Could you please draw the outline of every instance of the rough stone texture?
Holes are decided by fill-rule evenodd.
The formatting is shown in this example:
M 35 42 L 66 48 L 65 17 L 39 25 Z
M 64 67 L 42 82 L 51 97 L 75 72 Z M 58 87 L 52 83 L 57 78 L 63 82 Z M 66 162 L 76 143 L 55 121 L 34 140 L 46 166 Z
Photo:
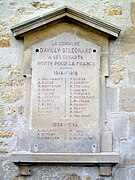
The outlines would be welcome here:
M 18 79 L 20 80 L 16 79 L 18 80 L 14 79 L 16 80 L 4 80 L 0 81 L 0 87 L 16 87 L 24 85 L 24 79 Z
M 131 16 L 131 20 L 132 24 L 135 24 L 135 2 L 131 2 L 131 12 L 130 10 Z
M 127 170 L 126 168 L 121 168 L 117 169 L 117 170 L 115 174 L 115 178 L 113 179 L 118 180 L 127 180 L 128 175 Z
M 130 168 L 129 171 L 129 180 L 131 180 L 135 178 L 135 168 Z
M 126 139 L 127 128 L 128 120 L 127 121 L 128 117 L 125 116 L 127 115 L 115 114 L 114 117 L 114 121 L 113 132 L 114 138 L 124 140 L 122 139 Z
M 123 81 L 124 75 L 124 71 L 125 67 L 120 65 L 113 65 L 112 68 L 112 79 L 115 84 L 118 84 L 122 79 Z
M 120 109 L 121 111 L 130 112 L 135 112 L 135 88 L 121 88 L 120 91 L 120 98 L 119 96 L 120 100 L 119 102 L 120 104 Z
M 8 138 L 12 137 L 13 133 L 14 132 L 0 132 L 0 138 Z
M 2 116 L 4 112 L 4 106 L 0 106 L 0 116 Z
M 112 152 L 112 132 L 110 131 L 101 131 L 101 152 Z
M 10 77 L 11 75 L 11 77 L 20 75 L 20 70 L 17 66 L 13 65 L 8 69 L 9 75 Z
M 11 103 L 15 102 L 19 100 L 23 97 L 22 92 L 21 90 L 14 90 L 16 91 L 11 91 L 3 92 L 1 95 L 2 98 L 4 102 L 8 102 Z
M 135 174 L 135 110 L 135 40 L 135 0 L 130 0 L 126 1 L 122 0 L 90 0 L 60 0 L 37 1 L 27 0 L 28 1 L 21 0 L 17 1 L 7 0 L 9 1 L 0 0 L 0 95 L 0 165 L 0 179 L 5 180 L 74 180 L 134 180 Z M 27 48 L 33 43 L 35 43 L 51 34 L 57 34 L 62 32 L 64 25 L 58 27 L 54 26 L 53 30 L 43 31 L 37 36 L 36 32 L 33 36 L 26 37 L 27 41 L 25 45 L 25 50 L 27 51 L 25 59 L 26 65 L 23 61 L 23 40 L 16 40 L 10 30 L 10 27 L 15 24 L 43 14 L 63 5 L 68 5 L 84 12 L 89 15 L 93 15 L 108 22 L 119 26 L 122 30 L 117 40 L 111 40 L 109 43 L 109 49 L 106 53 L 109 61 L 109 77 L 106 78 L 107 85 L 106 97 L 106 113 L 105 128 L 113 133 L 113 143 L 114 151 L 120 152 L 120 161 L 119 165 L 115 167 L 113 172 L 112 177 L 104 177 L 99 176 L 99 169 L 97 166 L 89 167 L 81 166 L 77 167 L 71 166 L 32 166 L 32 177 L 23 177 L 19 175 L 19 168 L 10 161 L 10 154 L 17 149 L 17 138 L 19 131 L 24 141 L 20 145 L 22 149 L 29 148 L 25 143 L 27 139 L 23 136 L 22 132 L 29 128 L 28 118 L 25 117 L 26 109 L 26 104 L 21 95 L 25 93 L 25 89 L 24 87 L 26 82 L 21 75 L 25 72 L 25 75 L 30 75 L 31 69 L 29 68 L 30 64 L 31 52 Z M 72 24 L 72 29 L 74 34 L 86 36 L 91 40 L 99 45 L 104 44 L 107 48 L 108 42 L 101 36 L 96 37 L 92 31 L 85 34 L 83 33 Z M 68 33 L 69 26 L 66 26 Z M 25 78 L 29 80 L 30 76 Z
M 117 90 L 114 88 L 106 88 L 106 108 L 108 111 L 109 112 L 113 112 L 117 111 L 117 105 L 118 107 L 117 102 Z
M 135 150 L 134 152 L 135 147 L 135 143 L 131 141 L 121 141 L 120 146 L 120 160 L 121 166 L 131 166 L 129 167 L 134 166 L 135 162 L 134 164 L 135 160 Z
M 118 9 L 106 9 L 105 12 L 106 13 L 109 15 L 122 15 L 122 11 Z
M 112 174 L 112 167 L 110 166 L 100 166 L 100 173 L 99 171 L 100 176 L 111 176 Z
M 34 2 L 32 5 L 38 9 L 43 8 L 53 7 L 54 5 L 54 3 L 52 3 L 41 1 L 43 2 Z
M 128 135 L 130 139 L 134 140 L 135 138 L 135 115 L 130 115 L 129 118 L 129 130 Z
M 6 47 L 10 47 L 10 43 L 9 40 L 2 39 L 1 41 L 0 39 L 0 47 L 4 47 L 2 48 Z
M 125 30 L 122 37 L 121 42 L 121 50 L 123 54 L 127 54 L 134 53 L 135 43 L 135 27 L 130 27 L 126 29 Z
M 135 85 L 135 72 L 129 72 L 128 76 L 129 78 L 129 84 L 131 85 Z

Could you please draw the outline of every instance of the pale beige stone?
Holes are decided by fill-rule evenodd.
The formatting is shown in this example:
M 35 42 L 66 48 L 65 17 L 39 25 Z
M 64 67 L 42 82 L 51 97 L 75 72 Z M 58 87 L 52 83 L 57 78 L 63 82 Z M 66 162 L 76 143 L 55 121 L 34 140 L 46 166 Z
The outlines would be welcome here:
M 114 88 L 106 88 L 106 96 L 105 94 L 106 100 L 106 106 L 107 112 L 113 112 L 117 111 L 117 90 Z
M 135 45 L 135 27 L 130 27 L 126 29 L 123 34 L 121 41 L 121 50 L 123 54 L 129 54 L 134 53 Z
M 99 79 L 100 67 L 100 47 L 95 44 L 80 38 L 75 35 L 70 34 L 65 32 L 60 35 L 54 37 L 50 39 L 39 42 L 32 46 L 32 93 L 32 98 L 31 96 L 32 103 L 31 110 L 32 114 L 31 114 L 33 133 L 33 140 L 32 146 L 34 152 L 47 152 L 48 146 L 50 151 L 63 152 L 99 152 L 99 118 L 100 114 L 99 109 L 100 109 L 99 104 L 100 99 L 99 95 L 100 83 Z M 48 135 L 42 131 L 53 131 L 52 127 L 56 129 L 53 135 Z M 43 142 L 39 143 L 43 138 L 46 139 L 47 146 L 43 148 L 42 143 Z M 50 99 L 54 100 L 50 103 L 46 103 L 44 99 Z M 45 84 L 48 85 L 53 85 L 45 89 L 43 88 Z M 37 140 L 37 132 L 40 137 L 40 140 Z M 55 137 L 58 138 L 59 144 L 56 142 Z M 52 51 L 47 51 L 48 47 Z M 73 121 L 76 128 L 73 127 Z M 72 125 L 69 127 L 68 123 L 70 123 Z M 49 121 L 45 121 L 45 119 L 49 119 Z M 49 146 L 52 142 L 53 146 Z M 67 142 L 70 145 L 66 146 Z M 85 99 L 87 102 L 83 103 Z M 66 122 L 68 118 L 68 122 L 67 124 Z M 89 143 L 86 143 L 88 139 Z M 69 149 L 68 146 L 72 146 Z M 52 148 L 55 146 L 55 149 Z M 59 85 L 56 87 L 54 86 Z M 79 130 L 81 133 L 80 135 Z
M 124 71 L 125 67 L 122 65 L 113 65 L 112 68 L 112 79 L 115 84 L 118 84 L 120 81 L 124 79 Z
M 0 38 L 9 38 L 10 36 L 10 34 L 0 34 Z
M 15 91 L 11 91 L 3 92 L 1 95 L 1 96 L 4 102 L 8 102 L 11 103 L 15 102 L 19 100 L 23 97 L 22 92 L 21 90 L 13 90 Z
M 121 141 L 120 144 L 120 155 L 121 159 L 120 162 L 122 166 L 133 166 L 135 161 L 135 153 L 134 148 L 135 150 L 135 145 L 134 141 Z
M 0 146 L 7 146 L 8 144 L 3 141 L 0 141 Z
M 4 67 L 1 63 L 0 65 L 0 69 L 1 71 Z
M 11 106 L 10 108 L 9 106 L 9 109 L 7 113 L 9 115 L 15 115 L 16 113 L 15 108 Z
M 9 86 L 14 87 L 25 85 L 24 84 L 24 79 L 21 79 L 17 80 L 4 80 L 0 81 L 0 87 L 11 87 Z
M 131 2 L 131 8 L 130 12 L 131 20 L 132 24 L 135 24 L 135 2 Z
M 134 55 L 129 55 L 128 54 L 127 59 L 128 67 L 127 65 L 128 69 L 132 72 L 135 72 L 135 59 Z
M 19 76 L 21 72 L 20 68 L 15 65 L 12 65 L 9 69 L 8 67 L 9 76 L 13 77 L 14 76 Z
M 130 180 L 134 180 L 135 176 L 135 167 L 134 166 L 130 168 L 129 171 L 129 178 Z
M 112 152 L 112 132 L 110 131 L 101 131 L 101 152 Z
M 129 118 L 129 128 L 128 135 L 130 139 L 134 140 L 135 138 L 135 115 L 130 115 Z
M 106 166 L 108 165 L 102 165 L 104 166 L 100 166 L 99 173 L 100 176 L 111 176 L 112 174 L 112 166 L 110 165 Z
M 0 32 L 6 29 L 6 26 L 0 24 Z
M 26 15 L 34 13 L 34 11 L 33 10 L 22 7 L 21 9 L 20 7 L 17 11 L 18 14 L 22 15 Z
M 135 72 L 129 72 L 128 77 L 129 75 L 129 84 L 134 85 L 135 85 Z
M 120 105 L 120 111 L 131 112 L 135 112 L 135 88 L 121 88 L 120 91 L 120 99 L 119 104 L 120 102 L 119 107 Z
M 10 41 L 6 39 L 2 39 L 1 41 L 0 39 L 0 47 L 4 48 L 5 47 L 10 47 Z
M 19 114 L 23 114 L 24 112 L 24 107 L 23 106 L 19 106 L 18 108 L 18 112 Z
M 120 114 L 115 114 L 114 117 L 114 121 L 113 132 L 114 138 L 121 139 L 126 139 L 127 137 L 126 138 L 127 126 L 128 120 L 126 119 L 129 119 L 125 116 Z
M 19 22 L 20 18 L 21 17 L 15 16 L 13 17 L 12 18 L 11 16 L 10 21 L 14 23 Z
M 13 132 L 5 131 L 4 132 L 0 132 L 0 138 L 11 138 L 13 136 Z
M 122 15 L 122 10 L 118 9 L 106 9 L 105 12 L 106 13 L 109 15 Z
M 39 2 L 34 2 L 33 5 L 35 7 L 38 9 L 43 8 L 53 7 L 54 5 L 54 3 L 46 2 L 43 1 Z
M 4 113 L 4 106 L 0 106 L 0 115 L 1 117 Z
M 128 172 L 126 168 L 118 168 L 117 171 L 116 171 L 114 176 L 115 180 L 127 180 L 127 178 Z

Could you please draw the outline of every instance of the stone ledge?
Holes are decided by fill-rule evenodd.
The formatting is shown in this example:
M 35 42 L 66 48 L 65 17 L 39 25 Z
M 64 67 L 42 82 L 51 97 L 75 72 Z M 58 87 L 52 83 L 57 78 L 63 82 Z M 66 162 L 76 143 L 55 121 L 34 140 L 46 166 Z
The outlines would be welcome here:
M 66 6 L 59 8 L 50 12 L 31 19 L 24 22 L 20 23 L 17 25 L 11 27 L 11 30 L 16 38 L 23 37 L 25 33 L 29 33 L 28 32 L 36 29 L 42 26 L 44 26 L 48 24 L 57 20 L 59 20 L 65 17 L 71 19 L 73 19 L 88 26 L 103 32 L 109 35 L 109 37 L 116 38 L 118 37 L 121 30 L 120 28 L 116 26 L 104 21 L 97 18 L 81 12 L 73 8 Z
M 111 152 L 113 153 L 32 153 L 16 152 L 11 155 L 11 161 L 18 165 L 35 164 L 73 164 L 111 164 L 115 164 L 119 163 L 119 154 L 117 153 Z

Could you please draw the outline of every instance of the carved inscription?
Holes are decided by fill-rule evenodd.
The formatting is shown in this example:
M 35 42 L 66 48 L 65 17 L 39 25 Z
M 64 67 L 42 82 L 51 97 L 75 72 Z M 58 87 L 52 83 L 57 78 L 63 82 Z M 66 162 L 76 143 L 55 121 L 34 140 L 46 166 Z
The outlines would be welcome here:
M 85 40 L 64 32 L 63 34 L 48 40 L 38 43 L 32 47 L 32 105 L 31 103 L 32 109 L 31 115 L 32 119 L 33 139 L 33 146 L 36 146 L 36 151 L 33 147 L 33 151 L 50 152 L 75 152 L 79 150 L 81 152 L 95 152 L 99 151 L 99 122 L 99 87 L 100 51 L 100 47 Z M 67 144 L 70 143 L 70 146 Z

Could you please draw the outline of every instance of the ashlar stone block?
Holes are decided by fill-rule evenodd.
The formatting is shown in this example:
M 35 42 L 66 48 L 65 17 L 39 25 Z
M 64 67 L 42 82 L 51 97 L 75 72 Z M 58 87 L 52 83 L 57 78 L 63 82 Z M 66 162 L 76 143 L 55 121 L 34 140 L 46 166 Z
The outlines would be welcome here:
M 135 115 L 130 115 L 129 118 L 129 133 L 128 131 L 129 138 L 133 139 L 134 141 L 135 137 Z
M 113 132 L 114 138 L 119 139 L 125 139 L 126 138 L 127 124 L 127 117 L 124 115 L 116 114 L 114 117 L 114 121 Z
M 120 91 L 120 96 L 119 94 L 120 100 L 119 99 L 120 106 L 120 111 L 131 112 L 135 112 L 135 88 L 121 88 Z

